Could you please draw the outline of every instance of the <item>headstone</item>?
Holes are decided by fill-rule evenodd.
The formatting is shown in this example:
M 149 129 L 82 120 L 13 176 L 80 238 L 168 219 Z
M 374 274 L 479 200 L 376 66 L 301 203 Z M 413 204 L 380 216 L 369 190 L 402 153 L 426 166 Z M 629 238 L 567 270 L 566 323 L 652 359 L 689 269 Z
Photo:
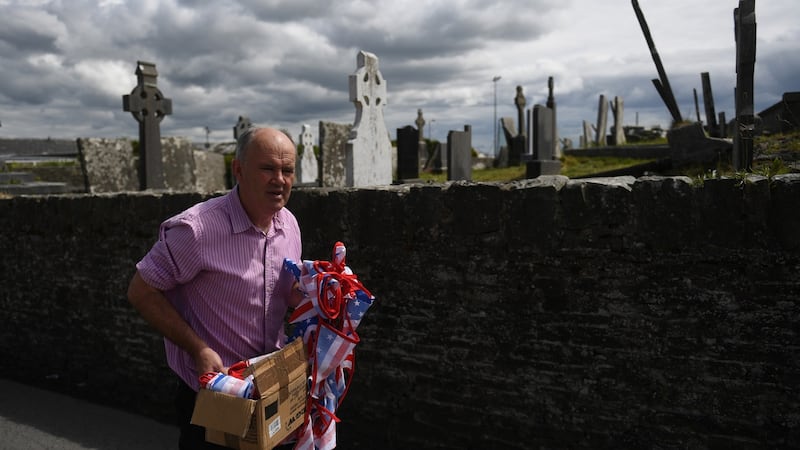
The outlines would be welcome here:
M 725 139 L 707 137 L 704 131 L 701 123 L 694 122 L 686 125 L 672 127 L 667 133 L 667 138 L 670 149 L 670 158 L 673 163 L 682 164 L 688 162 L 709 164 L 720 159 L 720 155 L 730 154 L 732 146 L 731 142 Z
M 319 177 L 319 166 L 317 158 L 314 152 L 314 140 L 310 125 L 304 123 L 299 139 L 299 144 L 302 152 L 297 165 L 297 181 L 299 185 L 317 185 Z
M 195 187 L 197 192 L 206 193 L 220 192 L 226 190 L 226 175 L 225 158 L 222 154 L 211 151 L 204 151 L 194 150 L 193 154 L 195 163 L 196 183 Z
M 553 128 L 552 135 L 554 138 L 554 146 L 555 144 L 554 155 L 555 158 L 561 158 L 563 154 L 560 142 L 557 126 L 557 116 L 556 103 L 554 97 L 554 80 L 551 75 L 548 79 L 548 96 L 546 105 L 552 112 L 553 117 L 552 124 Z
M 542 105 L 535 105 L 533 109 L 533 140 L 534 144 L 533 149 L 533 158 L 540 160 L 550 160 L 554 158 L 554 137 L 552 133 L 552 125 L 553 117 L 552 110 Z
M 426 122 L 423 116 L 422 109 L 418 109 L 418 114 L 417 118 L 415 122 L 417 126 L 418 136 L 418 167 L 422 166 L 423 168 L 429 156 L 427 145 L 424 139 L 424 126 Z
M 440 174 L 443 172 L 442 165 L 442 154 L 441 143 L 437 141 L 434 141 L 433 146 L 430 157 L 426 161 L 423 170 L 435 174 Z
M 169 137 L 161 140 L 164 176 L 164 188 L 174 191 L 183 192 L 196 190 L 196 167 L 194 157 L 194 150 L 191 141 L 185 138 L 173 137 Z
M 590 148 L 594 140 L 592 137 L 593 133 L 591 124 L 587 121 L 583 120 L 583 125 L 582 148 Z
M 606 146 L 607 144 L 606 134 L 607 124 L 608 103 L 605 95 L 601 94 L 599 98 L 597 121 L 597 125 L 595 131 L 595 144 L 599 146 Z
M 418 137 L 417 138 L 419 142 L 424 142 L 424 129 L 425 121 L 423 116 L 422 109 L 418 109 L 417 116 L 415 123 L 417 126 Z
M 522 156 L 525 152 L 526 138 L 524 134 L 521 135 L 517 133 L 515 126 L 514 119 L 509 117 L 503 117 L 501 120 L 501 127 L 503 131 L 508 149 L 507 160 L 507 166 L 515 166 L 520 164 L 522 160 Z
M 136 160 L 130 140 L 122 139 L 78 138 L 79 157 L 85 179 L 87 193 L 101 193 L 135 191 L 139 189 L 139 183 Z
M 233 134 L 234 140 L 238 141 L 239 136 L 244 133 L 247 129 L 253 127 L 252 123 L 249 118 L 250 117 L 244 116 L 239 116 L 237 123 L 233 128 Z
M 392 184 L 392 145 L 385 124 L 383 110 L 387 102 L 387 84 L 380 72 L 378 58 L 372 53 L 360 51 L 357 58 L 357 71 L 349 77 L 350 100 L 355 104 L 356 110 L 355 121 L 346 148 L 346 186 L 351 187 L 359 187 Z
M 150 189 L 161 189 L 165 188 L 161 151 L 160 124 L 164 117 L 172 113 L 172 99 L 165 98 L 157 86 L 157 71 L 153 63 L 138 61 L 136 72 L 138 83 L 129 95 L 123 95 L 123 110 L 131 113 L 139 124 L 139 184 L 141 190 Z
M 555 148 L 553 132 L 553 123 L 554 117 L 553 112 L 550 108 L 540 105 L 535 105 L 532 111 L 532 128 L 533 132 L 532 137 L 534 144 L 532 160 L 526 162 L 526 178 L 535 178 L 541 175 L 559 175 L 561 168 L 561 161 L 555 158 Z
M 522 86 L 516 86 L 516 95 L 514 101 L 518 114 L 518 123 L 519 127 L 518 130 L 517 135 L 525 135 L 525 131 L 523 130 L 525 117 L 525 112 L 526 100 L 524 95 Z
M 471 180 L 472 170 L 472 160 L 471 129 L 471 125 L 464 125 L 464 131 L 449 131 L 447 141 L 447 178 L 449 181 L 462 180 Z
M 396 181 L 400 183 L 419 180 L 419 145 L 417 129 L 409 125 L 405 127 L 397 129 L 397 172 Z
M 711 137 L 721 137 L 720 131 L 718 127 L 717 119 L 714 102 L 712 89 L 710 80 L 710 76 L 708 72 L 702 72 L 701 75 L 702 90 L 706 121 L 707 125 L 707 131 Z
M 352 126 L 351 125 L 320 121 L 319 124 L 319 139 L 321 186 L 338 188 L 347 186 L 346 181 L 346 148 Z
M 626 139 L 623 126 L 624 108 L 624 103 L 621 97 L 615 96 L 613 101 L 611 104 L 611 108 L 613 115 L 613 145 L 620 146 L 626 144 Z
M 751 171 L 753 156 L 753 143 L 755 123 L 754 110 L 754 69 L 756 57 L 756 33 L 755 0 L 740 0 L 738 7 L 734 9 L 736 52 L 736 83 L 735 92 L 736 122 L 733 147 L 733 166 L 736 171 Z

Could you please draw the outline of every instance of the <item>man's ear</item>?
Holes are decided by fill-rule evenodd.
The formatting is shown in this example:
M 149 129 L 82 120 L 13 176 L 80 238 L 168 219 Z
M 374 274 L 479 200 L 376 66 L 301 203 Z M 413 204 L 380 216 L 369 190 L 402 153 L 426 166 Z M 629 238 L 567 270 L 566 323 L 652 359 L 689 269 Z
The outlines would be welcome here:
M 241 174 L 241 165 L 239 160 L 237 159 L 233 159 L 231 165 L 231 172 L 235 180 L 238 182 L 239 179 Z

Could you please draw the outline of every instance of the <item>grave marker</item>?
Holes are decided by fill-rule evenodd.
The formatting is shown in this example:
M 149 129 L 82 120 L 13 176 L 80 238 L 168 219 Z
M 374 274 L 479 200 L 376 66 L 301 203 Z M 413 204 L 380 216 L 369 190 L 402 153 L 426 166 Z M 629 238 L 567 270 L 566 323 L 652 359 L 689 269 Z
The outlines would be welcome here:
M 754 113 L 754 68 L 756 56 L 756 35 L 755 0 L 739 0 L 739 6 L 734 11 L 736 50 L 736 73 L 737 77 L 735 91 L 736 123 L 733 147 L 733 165 L 736 170 L 751 171 L 753 156 L 753 142 L 755 122 Z
M 599 146 L 607 146 L 606 130 L 607 128 L 608 102 L 605 95 L 601 94 L 599 98 L 597 121 L 597 124 L 595 130 L 595 143 Z
M 449 131 L 447 139 L 447 178 L 449 181 L 462 180 L 471 180 L 472 166 L 471 125 L 464 125 L 464 131 Z
M 711 137 L 721 137 L 720 131 L 718 125 L 710 79 L 710 76 L 708 72 L 702 72 L 701 75 L 702 91 L 707 127 L 707 131 Z
M 165 187 L 161 150 L 160 123 L 165 116 L 172 113 L 172 99 L 165 98 L 157 86 L 157 79 L 158 73 L 153 63 L 138 61 L 136 72 L 138 83 L 129 95 L 123 95 L 123 110 L 132 114 L 139 124 L 139 178 L 140 190 L 151 189 L 164 189 Z
M 314 142 L 310 124 L 304 124 L 299 138 L 299 143 L 302 149 L 302 153 L 299 158 L 297 166 L 297 182 L 302 185 L 316 185 L 319 178 L 319 166 L 317 158 L 314 152 Z
M 550 108 L 540 105 L 535 105 L 532 111 L 532 127 L 533 153 L 532 160 L 526 162 L 526 178 L 535 178 L 541 175 L 556 175 L 560 173 L 561 166 L 561 162 L 555 158 L 555 147 L 553 131 L 554 112 Z
M 519 125 L 517 135 L 525 136 L 525 132 L 523 129 L 525 117 L 525 112 L 526 100 L 524 95 L 522 86 L 516 86 L 516 95 L 514 101 L 517 109 L 518 115 L 518 127 Z
M 524 134 L 517 134 L 513 118 L 509 117 L 503 117 L 501 120 L 502 129 L 506 140 L 507 158 L 505 162 L 507 166 L 519 165 L 522 160 L 522 156 L 525 152 L 526 138 Z
M 615 96 L 613 101 L 610 106 L 613 114 L 613 145 L 620 146 L 626 144 L 626 139 L 623 126 L 624 108 L 624 103 L 621 97 Z
M 563 155 L 561 146 L 559 143 L 559 136 L 557 128 L 557 116 L 556 103 L 554 97 L 554 80 L 551 75 L 548 79 L 548 96 L 546 104 L 546 107 L 550 109 L 553 117 L 552 124 L 553 127 L 552 134 L 554 141 L 554 157 L 559 158 Z
M 419 142 L 424 142 L 424 134 L 423 136 L 425 122 L 422 111 L 422 109 L 418 109 L 417 119 L 416 117 L 415 123 L 417 126 L 418 138 L 417 138 Z
M 413 127 L 409 125 L 402 128 L 397 128 L 397 172 L 396 181 L 400 183 L 413 181 L 417 181 L 419 177 L 419 150 L 418 131 Z
M 319 126 L 319 141 L 320 161 L 321 167 L 320 171 L 321 177 L 320 182 L 322 187 L 346 187 L 346 171 L 345 167 L 346 159 L 346 148 L 352 126 L 348 124 L 340 124 L 329 122 L 320 121 Z
M 426 122 L 423 116 L 422 109 L 418 109 L 418 114 L 417 118 L 415 122 L 417 126 L 418 136 L 418 169 L 420 166 L 424 166 L 429 156 L 428 152 L 427 145 L 424 139 L 424 126 Z
M 253 127 L 252 123 L 249 118 L 250 117 L 244 116 L 239 116 L 238 122 L 233 128 L 233 134 L 234 140 L 238 141 L 239 136 L 241 136 L 247 129 Z
M 392 146 L 385 125 L 383 110 L 387 102 L 387 84 L 378 68 L 379 62 L 377 57 L 372 53 L 360 51 L 357 58 L 357 71 L 349 77 L 350 99 L 356 106 L 356 118 L 346 148 L 346 186 L 357 187 L 392 184 Z

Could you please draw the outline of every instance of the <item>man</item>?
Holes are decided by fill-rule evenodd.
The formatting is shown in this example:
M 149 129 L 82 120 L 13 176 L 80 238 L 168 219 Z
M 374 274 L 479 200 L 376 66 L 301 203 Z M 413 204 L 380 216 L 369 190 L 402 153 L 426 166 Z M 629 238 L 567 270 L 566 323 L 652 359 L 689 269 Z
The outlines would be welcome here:
M 145 320 L 164 336 L 168 364 L 180 379 L 176 394 L 176 403 L 180 432 L 179 449 L 220 448 L 204 442 L 204 428 L 189 424 L 201 375 L 208 372 L 226 372 L 233 363 L 282 348 L 285 339 L 283 323 L 288 307 L 296 307 L 302 296 L 293 286 L 293 276 L 282 268 L 285 257 L 299 262 L 301 254 L 301 235 L 296 219 L 285 207 L 294 181 L 296 148 L 291 139 L 281 131 L 271 128 L 251 128 L 240 136 L 231 169 L 238 185 L 227 194 L 195 205 L 161 224 L 158 241 L 138 264 L 128 290 L 128 298 Z

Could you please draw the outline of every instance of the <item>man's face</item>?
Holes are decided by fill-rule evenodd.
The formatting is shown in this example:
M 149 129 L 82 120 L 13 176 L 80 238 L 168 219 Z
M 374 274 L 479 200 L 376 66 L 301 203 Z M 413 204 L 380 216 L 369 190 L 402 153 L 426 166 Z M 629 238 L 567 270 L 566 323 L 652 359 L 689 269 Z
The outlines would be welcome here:
M 243 205 L 249 214 L 260 217 L 273 215 L 286 205 L 290 195 L 295 175 L 296 149 L 290 140 L 280 131 L 269 129 L 263 129 L 256 132 L 246 150 L 242 161 L 235 160 L 233 164 L 233 171 L 239 185 L 239 192 Z

